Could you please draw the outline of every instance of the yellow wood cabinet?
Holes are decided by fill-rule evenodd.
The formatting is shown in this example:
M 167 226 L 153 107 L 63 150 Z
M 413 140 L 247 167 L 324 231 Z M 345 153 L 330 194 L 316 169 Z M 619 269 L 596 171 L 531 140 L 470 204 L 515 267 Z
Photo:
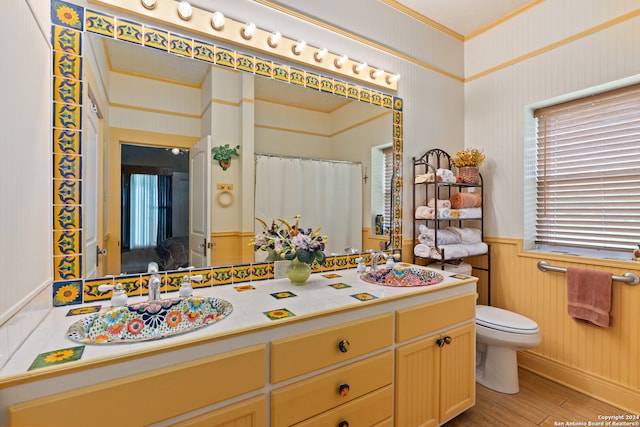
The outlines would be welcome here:
M 172 427 L 262 427 L 266 425 L 266 398 L 263 394 L 256 397 L 245 400 L 189 419 L 178 423 L 171 424 Z
M 412 426 L 435 426 L 440 425 L 474 405 L 475 401 L 475 323 L 469 323 L 396 348 L 395 407 L 395 425 L 399 427 Z
M 332 370 L 272 391 L 271 396 L 271 426 L 276 427 L 290 426 L 304 420 L 354 401 L 386 386 L 390 386 L 393 378 L 393 372 L 392 351 L 387 352 L 341 367 Z M 381 415 L 373 420 L 378 421 L 391 416 L 391 397 L 377 408 Z M 341 411 L 335 412 L 331 415 L 324 414 L 330 418 L 337 416 L 336 414 L 349 413 L 353 415 L 353 410 L 348 411 L 343 407 Z
M 274 340 L 271 344 L 271 382 L 275 383 L 342 362 L 348 361 L 376 350 L 391 346 L 393 339 L 393 315 L 390 313 L 372 317 L 338 326 L 282 339 Z
M 11 406 L 9 410 L 9 425 L 54 426 L 86 426 L 88 421 L 93 427 L 123 425 L 146 425 L 164 420 L 262 388 L 266 383 L 266 348 L 264 344 L 251 347 L 151 371 L 37 399 Z M 131 396 L 135 396 L 135 410 L 127 410 L 126 402 Z

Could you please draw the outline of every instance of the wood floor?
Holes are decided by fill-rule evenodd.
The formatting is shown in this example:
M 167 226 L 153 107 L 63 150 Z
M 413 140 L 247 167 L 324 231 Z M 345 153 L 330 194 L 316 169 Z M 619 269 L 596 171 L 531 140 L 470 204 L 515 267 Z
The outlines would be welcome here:
M 490 426 L 528 427 L 533 426 L 566 426 L 573 422 L 596 422 L 601 421 L 597 416 L 618 415 L 627 414 L 627 412 L 563 386 L 520 368 L 519 372 L 520 384 L 520 393 L 513 395 L 509 395 L 496 392 L 476 383 L 476 405 L 444 425 L 448 427 L 469 426 L 475 427 Z

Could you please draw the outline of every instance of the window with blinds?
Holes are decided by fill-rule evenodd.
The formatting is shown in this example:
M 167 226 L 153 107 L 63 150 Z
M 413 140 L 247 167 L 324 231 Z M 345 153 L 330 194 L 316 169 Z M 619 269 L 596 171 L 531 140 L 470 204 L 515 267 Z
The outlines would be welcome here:
M 640 244 L 640 84 L 537 110 L 533 113 L 537 121 L 537 151 L 536 178 L 537 188 L 536 211 L 536 243 L 540 245 L 564 246 L 616 250 L 630 250 Z
M 393 148 L 392 146 L 382 149 L 384 161 L 384 228 L 385 234 L 390 234 L 391 227 L 392 207 L 392 189 L 393 167 Z

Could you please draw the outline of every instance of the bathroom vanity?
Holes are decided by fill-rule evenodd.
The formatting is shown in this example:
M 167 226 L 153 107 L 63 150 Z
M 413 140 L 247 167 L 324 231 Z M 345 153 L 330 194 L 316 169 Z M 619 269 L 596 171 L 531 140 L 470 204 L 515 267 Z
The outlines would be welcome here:
M 221 321 L 185 335 L 134 344 L 86 345 L 80 361 L 25 372 L 33 358 L 48 345 L 72 347 L 75 343 L 65 338 L 66 328 L 78 319 L 66 316 L 68 308 L 56 308 L 5 368 L 17 371 L 0 379 L 0 401 L 9 425 L 100 425 L 261 426 L 389 426 L 440 425 L 475 404 L 475 328 L 476 278 L 440 271 L 446 277 L 438 285 L 415 287 L 390 287 L 365 283 L 353 269 L 313 274 L 305 286 L 295 286 L 283 279 L 196 289 L 193 293 L 225 299 L 233 304 L 233 312 Z

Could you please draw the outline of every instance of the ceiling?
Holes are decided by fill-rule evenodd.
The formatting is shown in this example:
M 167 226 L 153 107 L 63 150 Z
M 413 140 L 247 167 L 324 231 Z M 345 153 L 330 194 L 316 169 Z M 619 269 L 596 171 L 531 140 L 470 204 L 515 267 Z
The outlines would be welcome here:
M 396 0 L 396 2 L 411 10 L 416 14 L 435 22 L 463 36 L 467 36 L 501 19 L 531 2 L 531 0 Z

